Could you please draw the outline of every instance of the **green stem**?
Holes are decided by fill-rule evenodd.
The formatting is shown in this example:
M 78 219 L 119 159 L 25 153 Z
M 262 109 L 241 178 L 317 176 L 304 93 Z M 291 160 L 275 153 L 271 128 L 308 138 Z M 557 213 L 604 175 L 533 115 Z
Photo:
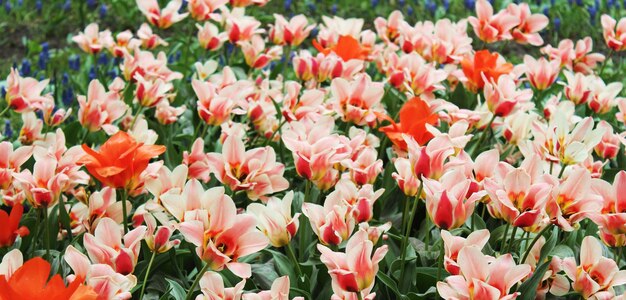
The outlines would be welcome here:
M 414 203 L 410 212 L 409 217 L 401 245 L 402 245 L 401 254 L 401 274 L 400 278 L 404 278 L 406 251 L 409 236 L 411 232 L 411 228 L 414 220 L 415 214 L 417 207 L 423 188 L 423 182 L 421 182 L 417 193 L 414 199 Z
M 127 216 L 127 205 L 126 205 L 128 194 L 126 190 L 125 189 L 121 189 L 120 191 L 122 200 L 122 205 L 123 221 L 124 233 L 126 234 L 128 231 Z
M 601 67 L 600 71 L 598 75 L 600 77 L 602 77 L 603 73 L 604 70 L 609 59 L 611 59 L 611 58 L 614 53 L 613 49 L 611 49 L 607 57 L 603 63 Z
M 70 241 L 72 241 L 73 237 L 70 222 L 69 217 L 65 204 L 63 196 L 62 196 L 60 197 L 59 198 L 59 206 L 58 204 L 59 211 L 59 215 L 62 220 L 61 223 L 65 228 L 67 232 L 67 236 L 68 236 Z
M 361 293 L 362 292 L 355 292 L 356 296 L 357 294 L 357 299 L 359 300 L 363 300 Z
M 9 110 L 11 106 L 9 104 L 7 107 L 0 112 L 0 117 L 4 115 L 8 110 L 9 112 Z
M 510 253 L 511 253 L 511 249 L 513 244 L 515 240 L 516 232 L 518 228 L 517 226 L 514 226 L 512 232 L 510 240 L 508 245 L 507 252 Z
M 139 300 L 142 300 L 149 275 L 154 259 L 156 255 L 156 251 L 153 251 L 147 268 L 146 271 L 144 278 L 140 295 Z
M 137 113 L 134 117 L 129 127 L 129 130 L 133 130 L 135 124 L 140 114 L 143 112 L 144 108 L 144 107 L 140 105 L 139 109 Z
M 437 278 L 437 282 L 440 281 L 442 268 L 443 268 L 443 259 L 445 255 L 445 248 L 442 243 L 442 245 L 440 251 L 440 253 L 438 259 L 438 263 Z
M 564 167 L 563 165 L 559 173 L 558 178 L 561 179 L 567 166 L 565 165 Z
M 619 270 L 619 266 L 621 259 L 622 255 L 622 251 L 623 247 L 618 247 L 617 255 L 616 260 L 616 264 L 618 267 Z
M 537 242 L 542 235 L 552 227 L 552 224 L 551 224 L 549 225 L 548 225 L 539 232 L 531 242 L 528 246 L 521 260 L 520 259 L 520 263 L 524 263 L 526 260 L 536 242 Z
M 197 275 L 194 281 L 187 294 L 185 299 L 187 300 L 191 300 L 193 297 L 194 291 L 203 275 L 204 275 L 209 268 L 209 264 L 205 264 L 204 266 Z
M 487 133 L 491 131 L 491 127 L 496 117 L 496 115 L 494 114 L 488 123 L 485 129 L 481 134 L 477 143 L 473 149 L 472 150 L 472 156 L 474 156 L 476 155 L 478 150 L 486 137 Z
M 505 230 L 502 239 L 500 249 L 501 254 L 503 252 L 505 248 L 506 242 L 507 237 L 510 226 L 510 225 L 508 222 L 505 227 Z
M 45 228 L 44 235 L 44 242 L 46 253 L 46 259 L 50 261 L 50 227 L 48 223 L 48 211 L 46 206 L 45 206 L 43 207 L 42 207 L 44 219 L 44 223 L 43 224 Z
M 302 280 L 303 278 L 302 273 L 299 262 L 296 257 L 290 242 L 286 245 L 286 250 L 290 258 L 293 262 L 296 267 L 296 272 L 297 274 L 299 279 Z

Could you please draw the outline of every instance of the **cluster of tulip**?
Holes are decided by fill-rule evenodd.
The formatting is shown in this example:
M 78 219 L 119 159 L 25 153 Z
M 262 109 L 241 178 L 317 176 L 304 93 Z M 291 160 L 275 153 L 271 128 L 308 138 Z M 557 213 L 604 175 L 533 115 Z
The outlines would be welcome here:
M 12 69 L 3 85 L 5 103 L 1 115 L 22 125 L 18 137 L 4 136 L 0 144 L 0 258 L 0 300 L 25 299 L 148 299 L 313 299 L 537 299 L 578 295 L 586 299 L 626 299 L 626 272 L 622 249 L 626 244 L 626 98 L 622 94 L 622 56 L 626 49 L 626 18 L 600 17 L 607 56 L 594 51 L 591 36 L 546 46 L 541 33 L 550 23 L 546 15 L 533 13 L 529 4 L 509 4 L 496 13 L 488 0 L 476 0 L 474 16 L 454 22 L 448 19 L 410 24 L 399 10 L 373 21 L 373 30 L 364 29 L 364 19 L 325 17 L 316 25 L 304 15 L 287 17 L 276 14 L 267 26 L 247 12 L 261 9 L 269 0 L 172 0 L 162 8 L 157 0 L 135 1 L 146 21 L 135 31 L 110 32 L 92 23 L 71 38 L 94 66 L 95 74 L 68 105 L 58 101 L 59 87 Z M 102 53 L 116 58 L 117 77 L 108 78 L 95 62 Z M 166 50 L 181 47 L 188 51 L 176 62 L 169 60 Z M 197 31 L 197 35 L 178 37 L 169 33 L 178 26 Z M 531 54 L 505 56 L 507 45 Z

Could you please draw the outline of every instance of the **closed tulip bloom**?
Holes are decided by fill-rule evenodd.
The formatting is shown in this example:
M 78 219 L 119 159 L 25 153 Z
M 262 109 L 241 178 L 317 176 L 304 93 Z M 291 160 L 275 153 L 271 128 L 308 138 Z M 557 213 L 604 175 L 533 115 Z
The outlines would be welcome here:
M 149 160 L 161 154 L 166 150 L 164 146 L 152 145 L 147 145 L 138 142 L 127 133 L 120 131 L 111 137 L 96 151 L 83 144 L 82 147 L 86 154 L 79 160 L 79 164 L 84 164 L 90 174 L 97 179 L 104 185 L 114 188 L 124 188 L 130 190 L 139 185 L 139 176 L 148 166 Z
M 200 46 L 205 49 L 210 51 L 214 51 L 219 49 L 228 38 L 225 32 L 220 33 L 218 27 L 210 22 L 206 22 L 203 26 L 196 24 L 198 31 L 197 36 Z
M 583 298 L 587 299 L 595 295 L 597 299 L 609 299 L 615 296 L 613 287 L 626 284 L 626 271 L 620 271 L 616 263 L 611 259 L 602 256 L 602 247 L 599 241 L 593 236 L 588 236 L 583 239 L 580 252 L 580 263 L 578 266 L 574 257 L 570 257 L 563 259 L 563 268 L 566 274 L 573 282 L 572 286 L 573 290 L 579 293 Z M 600 296 L 604 294 L 605 298 Z
M 189 13 L 179 14 L 178 12 L 180 8 L 183 4 L 183 0 L 171 0 L 165 8 L 161 9 L 157 0 L 136 0 L 137 5 L 139 9 L 146 17 L 151 24 L 160 28 L 166 29 L 185 18 Z
M 325 264 L 332 279 L 334 285 L 347 292 L 357 293 L 370 288 L 375 284 L 375 276 L 378 271 L 378 264 L 384 257 L 389 249 L 386 244 L 375 250 L 373 254 L 373 244 L 368 238 L 367 232 L 363 230 L 359 230 L 355 235 L 348 240 L 345 253 L 339 252 L 334 252 L 325 246 L 318 244 L 317 248 L 321 253 L 321 261 Z
M 614 19 L 610 15 L 604 14 L 601 18 L 601 22 L 603 30 L 603 35 L 606 43 L 608 47 L 614 51 L 622 51 L 626 49 L 626 18 L 621 18 L 619 22 Z
M 356 221 L 351 207 L 344 205 L 332 205 L 329 200 L 322 206 L 311 203 L 303 203 L 302 208 L 302 212 L 309 220 L 311 227 L 321 243 L 325 245 L 338 245 L 349 238 L 353 231 L 356 224 Z
M 591 79 L 587 77 L 581 73 L 573 73 L 569 71 L 563 71 L 567 81 L 567 83 L 564 88 L 564 92 L 566 97 L 577 105 L 586 103 L 590 99 L 591 93 L 590 85 L 589 83 Z
M 286 20 L 284 16 L 278 14 L 274 14 L 275 21 L 274 26 L 270 25 L 269 38 L 275 45 L 283 45 L 298 46 L 308 37 L 310 33 L 315 27 L 315 25 L 308 25 L 307 17 L 301 14 L 294 16 L 290 20 Z
M 622 139 L 619 134 L 613 132 L 613 127 L 606 121 L 603 120 L 597 123 L 597 128 L 604 130 L 601 141 L 595 146 L 594 150 L 597 155 L 603 159 L 614 159 L 618 155 L 620 148 Z

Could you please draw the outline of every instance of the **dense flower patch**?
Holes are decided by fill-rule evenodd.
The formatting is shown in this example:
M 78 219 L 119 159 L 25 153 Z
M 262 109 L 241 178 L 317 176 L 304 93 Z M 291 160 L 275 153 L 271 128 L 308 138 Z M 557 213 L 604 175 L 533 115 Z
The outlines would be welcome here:
M 2 87 L 1 115 L 5 120 L 0 143 L 0 299 L 351 299 L 544 299 L 549 298 L 626 299 L 626 264 L 623 260 L 626 232 L 626 98 L 622 98 L 626 23 L 612 0 L 605 3 L 609 13 L 598 15 L 599 0 L 588 13 L 599 35 L 562 38 L 548 25 L 561 20 L 537 11 L 539 4 L 463 1 L 473 12 L 471 16 L 409 22 L 415 11 L 397 11 L 371 19 L 325 15 L 318 19 L 302 14 L 272 14 L 267 0 L 139 0 L 125 8 L 138 12 L 134 29 L 112 31 L 97 23 L 87 24 L 68 38 L 73 50 L 51 50 L 47 44 L 40 46 L 37 72 L 28 63 L 10 68 Z M 66 51 L 77 53 L 69 57 L 70 74 L 58 75 L 56 61 Z M 427 1 L 425 8 L 436 16 L 436 2 Z

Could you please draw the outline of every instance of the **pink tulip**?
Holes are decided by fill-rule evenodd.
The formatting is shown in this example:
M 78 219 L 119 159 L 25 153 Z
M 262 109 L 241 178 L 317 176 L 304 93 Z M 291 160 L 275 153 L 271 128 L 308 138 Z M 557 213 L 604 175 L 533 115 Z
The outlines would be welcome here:
M 468 19 L 474 30 L 479 39 L 488 43 L 492 43 L 497 41 L 508 40 L 512 38 L 510 30 L 520 24 L 520 21 L 517 16 L 511 14 L 505 10 L 501 11 L 494 15 L 493 12 L 493 7 L 485 0 L 478 0 L 476 3 L 476 17 L 470 16 Z
M 138 74 L 147 80 L 155 80 L 159 78 L 164 81 L 169 82 L 173 80 L 183 78 L 182 73 L 171 71 L 167 66 L 167 57 L 165 52 L 159 52 L 156 57 L 151 51 L 144 51 L 137 48 L 133 52 L 133 54 L 125 53 L 123 62 L 120 68 L 122 71 L 125 80 L 130 81 L 135 80 L 135 75 Z
M 178 121 L 179 117 L 187 110 L 186 106 L 184 105 L 178 107 L 174 107 L 170 105 L 169 101 L 162 101 L 157 104 L 155 112 L 155 117 L 159 123 L 165 125 L 169 125 L 174 123 Z
M 543 40 L 539 32 L 545 28 L 549 23 L 549 19 L 543 14 L 532 14 L 529 5 L 526 3 L 517 4 L 508 4 L 507 11 L 510 15 L 514 16 L 519 20 L 519 24 L 512 30 L 512 36 L 515 41 L 521 44 L 529 44 L 535 46 L 539 46 L 543 44 Z
M 112 47 L 113 43 L 113 39 L 110 30 L 100 31 L 97 23 L 91 23 L 85 28 L 84 33 L 82 32 L 72 38 L 72 41 L 78 44 L 79 47 L 85 52 L 89 54 L 97 54 L 103 50 Z
M 321 117 L 322 113 L 325 109 L 324 105 L 323 107 L 325 92 L 319 89 L 305 89 L 303 90 L 301 85 L 292 81 L 286 82 L 286 92 L 285 97 L 283 100 L 282 114 L 289 122 L 294 121 L 307 121 L 315 122 Z
M 593 74 L 593 70 L 597 65 L 605 60 L 605 56 L 599 53 L 591 53 L 593 46 L 593 41 L 590 37 L 586 37 L 582 39 L 577 41 L 574 50 L 574 59 L 572 63 L 573 67 L 571 68 L 575 72 L 581 72 L 588 75 Z
M 229 0 L 189 0 L 188 3 L 188 8 L 192 18 L 193 18 L 197 21 L 206 21 L 210 19 L 212 14 L 218 9 L 222 8 Z
M 596 154 L 603 159 L 614 159 L 618 154 L 620 149 L 621 143 L 620 141 L 621 139 L 620 135 L 613 132 L 613 127 L 606 121 L 603 120 L 597 123 L 597 129 L 603 129 L 604 133 L 602 136 L 602 140 L 596 145 L 594 149 Z
M 257 226 L 268 238 L 272 246 L 279 248 L 288 245 L 291 240 L 295 235 L 299 227 L 299 219 L 300 213 L 297 213 L 292 216 L 291 211 L 291 206 L 294 194 L 290 190 L 282 200 L 272 196 L 265 205 L 258 203 L 252 203 L 247 206 L 247 211 L 256 217 L 257 221 Z
M 200 206 L 197 209 L 185 212 L 184 220 L 180 225 L 180 230 L 186 240 L 196 246 L 196 254 L 210 266 L 211 270 L 220 271 L 226 267 L 236 275 L 242 278 L 249 278 L 251 274 L 251 265 L 237 261 L 242 257 L 255 253 L 265 248 L 268 244 L 268 240 L 256 227 L 256 219 L 251 214 L 237 214 L 237 208 L 230 197 L 223 195 L 223 188 L 215 188 L 200 195 L 193 193 L 189 197 L 201 198 L 194 204 L 189 199 L 186 205 Z M 217 192 L 222 197 L 213 197 Z M 198 191 L 202 191 L 201 185 Z
M 233 7 L 245 7 L 253 5 L 258 6 L 263 6 L 269 2 L 269 0 L 229 0 L 230 5 Z
M 456 275 L 448 276 L 444 282 L 437 282 L 437 289 L 440 296 L 446 299 L 457 299 L 461 300 L 480 299 L 515 299 L 520 293 L 518 292 L 510 293 L 511 288 L 527 276 L 531 271 L 530 266 L 524 264 L 516 265 L 511 254 L 506 254 L 494 259 L 483 255 L 478 246 L 467 246 L 462 248 L 459 252 L 457 261 L 459 266 L 460 275 Z
M 303 203 L 302 208 L 302 212 L 309 220 L 311 227 L 321 243 L 325 245 L 338 245 L 349 238 L 353 231 L 356 223 L 353 212 L 351 207 L 344 205 L 332 205 L 329 201 L 322 206 L 311 203 Z
M 221 153 L 209 153 L 208 156 L 210 170 L 217 178 L 221 182 L 229 187 L 232 191 L 237 191 L 241 190 L 246 192 L 249 198 L 253 200 L 264 199 L 270 194 L 284 190 L 289 187 L 289 182 L 283 177 L 284 165 L 276 162 L 276 156 L 273 147 L 257 148 L 246 151 L 244 143 L 240 139 L 231 136 L 225 139 Z
M 183 154 L 183 162 L 188 168 L 188 177 L 198 179 L 204 182 L 208 182 L 210 178 L 209 162 L 208 158 L 204 152 L 204 146 L 205 144 L 203 138 L 197 138 L 193 144 L 190 152 L 185 151 Z
M 232 44 L 236 44 L 240 41 L 249 41 L 254 35 L 259 34 L 264 32 L 264 30 L 259 28 L 261 25 L 261 23 L 253 17 L 249 16 L 231 16 L 227 18 L 225 28 L 228 35 L 228 39 Z
M 220 33 L 218 27 L 210 22 L 206 22 L 203 26 L 196 24 L 198 31 L 197 36 L 200 46 L 206 50 L 213 51 L 217 50 L 222 47 L 223 43 L 227 40 L 227 36 L 225 32 Z
M 157 0 L 136 0 L 137 5 L 139 9 L 146 17 L 151 24 L 160 28 L 166 29 L 185 18 L 189 13 L 179 14 L 178 12 L 183 4 L 183 0 L 171 0 L 165 8 L 161 9 Z
M 382 160 L 378 159 L 378 153 L 374 147 L 366 147 L 357 154 L 356 158 L 353 160 L 346 159 L 342 161 L 342 165 L 348 168 L 351 180 L 358 185 L 373 184 L 380 173 L 382 172 L 383 164 Z
M 149 25 L 145 23 L 143 23 L 137 32 L 137 36 L 142 43 L 143 48 L 148 49 L 153 49 L 159 46 L 168 46 L 168 43 L 164 40 L 158 35 L 153 33 L 153 32 Z
M 360 125 L 366 125 L 373 126 L 377 119 L 377 114 L 385 114 L 381 102 L 384 91 L 383 83 L 377 82 L 372 82 L 368 75 L 363 74 L 356 77 L 353 81 L 349 81 L 342 78 L 335 78 L 331 84 L 331 90 L 332 98 L 329 100 L 332 104 L 335 111 L 341 116 L 343 121 Z
M 84 244 L 91 261 L 95 263 L 109 265 L 118 273 L 125 275 L 132 274 L 137 263 L 142 240 L 145 236 L 146 226 L 141 226 L 134 229 L 122 236 L 122 229 L 118 223 L 109 218 L 103 218 L 100 221 L 93 234 L 87 232 L 84 236 Z
M 526 68 L 526 75 L 530 83 L 535 89 L 540 90 L 544 90 L 551 86 L 555 81 L 560 71 L 560 60 L 551 60 L 549 61 L 542 57 L 537 60 L 532 57 L 528 55 L 524 55 L 524 64 Z
M 489 239 L 490 235 L 488 230 L 484 229 L 473 232 L 465 238 L 457 236 L 453 236 L 448 230 L 441 230 L 441 236 L 445 250 L 444 263 L 444 268 L 452 275 L 460 275 L 460 268 L 457 261 L 460 250 L 465 247 L 474 246 L 481 250 L 486 245 Z
M 202 294 L 197 296 L 195 300 L 240 300 L 244 291 L 245 279 L 236 284 L 234 287 L 229 288 L 225 288 L 223 279 L 221 275 L 217 273 L 209 271 L 204 274 L 200 280 L 199 283 Z
M 335 186 L 335 190 L 326 197 L 325 206 L 327 202 L 329 206 L 349 206 L 353 212 L 357 223 L 368 222 L 373 218 L 373 206 L 375 202 L 383 193 L 385 189 L 379 189 L 375 191 L 372 185 L 368 184 L 358 187 L 352 181 L 345 179 L 341 179 Z
M 231 117 L 231 112 L 236 103 L 231 98 L 218 95 L 217 87 L 211 83 L 193 79 L 192 86 L 195 93 L 198 98 L 198 114 L 207 124 L 215 126 L 223 123 Z
M 88 91 L 86 96 L 80 95 L 77 96 L 79 105 L 78 119 L 82 126 L 91 132 L 96 132 L 104 128 L 105 132 L 112 133 L 116 132 L 118 128 L 112 124 L 126 113 L 128 106 L 121 100 L 120 95 L 112 91 L 106 92 L 102 84 L 97 80 L 92 80 L 88 87 Z
M 239 47 L 240 46 L 243 53 L 246 64 L 252 68 L 261 69 L 265 67 L 272 61 L 277 59 L 282 56 L 282 48 L 277 46 L 267 49 L 265 47 L 265 43 L 262 37 L 258 35 L 253 35 L 249 41 L 242 41 L 238 42 Z
M 388 250 L 387 245 L 381 246 L 372 254 L 374 244 L 368 238 L 367 231 L 359 230 L 354 236 L 349 239 L 346 248 L 346 253 L 334 252 L 325 246 L 318 244 L 317 248 L 321 253 L 321 261 L 325 264 L 332 279 L 333 285 L 346 292 L 358 293 L 362 291 L 371 289 L 375 282 L 375 276 L 378 271 L 378 264 L 384 257 Z
M 158 78 L 154 80 L 148 80 L 144 79 L 141 75 L 137 74 L 134 78 L 136 81 L 137 85 L 135 92 L 135 96 L 141 106 L 149 108 L 156 106 L 159 102 L 164 101 L 168 101 L 168 98 L 172 96 L 169 92 L 173 89 L 173 85 Z
M 35 157 L 34 174 L 29 170 L 25 170 L 20 173 L 14 173 L 13 176 L 18 187 L 23 190 L 28 201 L 36 208 L 43 207 L 49 207 L 56 204 L 61 194 L 70 188 L 72 183 L 68 175 L 57 171 L 58 160 L 50 155 L 36 152 Z
M 7 141 L 0 142 L 0 190 L 5 190 L 10 188 L 13 184 L 13 174 L 20 173 L 20 166 L 24 164 L 31 156 L 33 152 L 33 146 L 22 146 L 14 149 L 13 144 Z
M 597 114 L 604 114 L 610 112 L 617 104 L 624 97 L 617 97 L 623 88 L 623 84 L 620 82 L 612 82 L 607 84 L 600 78 L 598 77 L 590 82 L 591 97 L 588 103 L 589 107 Z
M 546 206 L 546 211 L 550 217 L 552 222 L 563 230 L 568 231 L 574 230 L 573 226 L 586 217 L 599 212 L 602 208 L 602 198 L 592 192 L 591 187 L 592 180 L 589 171 L 584 168 L 577 168 L 572 171 L 562 183 L 556 183 L 551 196 Z
M 447 76 L 447 72 L 436 68 L 434 63 L 427 63 L 418 53 L 412 53 L 401 56 L 397 62 L 388 70 L 389 83 L 401 91 L 411 90 L 415 95 L 427 100 L 436 98 L 433 93 L 444 88 L 441 82 L 445 80 Z
M 615 19 L 608 15 L 604 14 L 601 18 L 601 20 L 603 31 L 603 35 L 607 46 L 614 51 L 622 51 L 626 49 L 626 18 L 620 19 L 618 23 Z
M 245 300 L 289 300 L 290 281 L 288 276 L 283 276 L 274 280 L 269 291 L 263 291 L 256 293 L 249 293 L 243 294 L 242 299 Z M 304 300 L 304 297 L 295 297 L 291 300 Z
M 537 298 L 541 299 L 545 299 L 548 292 L 555 296 L 563 296 L 570 291 L 570 283 L 566 276 L 562 274 L 558 274 L 562 271 L 562 260 L 557 256 L 551 256 L 550 264 L 543 277 L 537 289 Z M 541 256 L 541 251 L 546 242 L 545 238 L 541 236 L 530 250 L 529 255 L 524 263 L 529 265 L 531 268 L 531 272 L 534 272 L 539 265 L 544 262 L 539 260 Z
M 626 234 L 626 193 L 624 193 L 626 186 L 626 171 L 622 171 L 618 172 L 612 185 L 605 181 L 600 179 L 592 179 L 591 190 L 601 196 L 603 200 L 603 206 L 602 210 L 591 214 L 589 214 L 589 218 L 601 228 L 605 232 L 615 235 Z
M 4 255 L 0 264 L 0 276 L 4 276 L 6 280 L 10 279 L 15 271 L 21 267 L 24 263 L 23 256 L 19 249 L 13 249 Z
M 71 207 L 70 213 L 70 217 L 72 225 L 72 234 L 78 234 L 84 232 L 93 233 L 99 222 L 104 218 L 108 218 L 114 221 L 118 224 L 122 224 L 124 216 L 123 217 L 122 201 L 116 201 L 116 190 L 105 186 L 101 191 L 92 192 L 86 204 L 78 202 Z M 127 209 L 130 210 L 132 205 L 127 203 Z
M 400 27 L 403 25 L 404 19 L 401 11 L 395 10 L 389 16 L 387 20 L 382 17 L 377 17 L 374 21 L 374 25 L 376 29 L 378 35 L 381 39 L 387 43 L 394 42 L 398 37 L 400 33 Z
M 171 225 L 162 225 L 157 227 L 155 219 L 150 218 L 146 218 L 147 226 L 147 230 L 145 236 L 145 240 L 148 247 L 152 252 L 159 253 L 164 253 L 168 251 L 173 247 L 179 244 L 181 240 L 175 239 L 170 241 L 170 237 L 171 238 L 175 228 Z
M 517 109 L 529 103 L 533 95 L 532 90 L 526 89 L 518 90 L 514 79 L 509 75 L 505 74 L 498 78 L 497 82 L 492 79 L 490 80 L 483 76 L 485 83 L 483 91 L 487 105 L 490 111 L 494 113 L 496 116 L 505 117 L 512 113 Z
M 573 257 L 568 257 L 563 260 L 563 268 L 567 276 L 573 281 L 572 288 L 583 297 L 587 299 L 595 295 L 599 299 L 610 299 L 608 298 L 601 298 L 602 293 L 607 292 L 614 296 L 613 287 L 626 284 L 626 271 L 619 271 L 619 268 L 613 260 L 602 256 L 602 247 L 599 241 L 592 236 L 588 236 L 583 239 L 580 252 L 580 265 L 578 265 Z
M 310 33 L 315 27 L 315 25 L 308 25 L 307 17 L 301 14 L 294 16 L 290 20 L 286 20 L 284 16 L 278 14 L 274 14 L 275 23 L 272 27 L 270 24 L 269 38 L 275 45 L 288 45 L 297 47 L 308 37 Z
M 577 105 L 586 103 L 589 99 L 591 95 L 591 91 L 589 87 L 590 78 L 581 73 L 573 73 L 568 71 L 564 71 L 564 74 L 567 80 L 567 85 L 565 85 L 564 92 L 566 97 L 575 104 Z
M 88 257 L 70 244 L 66 249 L 63 257 L 65 261 L 75 273 L 67 276 L 67 281 L 72 282 L 80 278 L 84 280 L 84 284 L 92 288 L 103 299 L 121 299 L 119 300 L 131 299 L 132 296 L 131 291 L 137 284 L 137 278 L 131 274 L 125 275 L 118 273 L 110 266 L 106 264 L 91 263 Z
M 141 46 L 142 42 L 139 40 L 134 38 L 133 34 L 130 30 L 126 30 L 119 33 L 115 36 L 115 41 L 109 44 L 109 50 L 114 57 L 120 58 L 124 57 L 125 53 L 132 53 L 133 50 Z
M 53 104 L 53 98 L 48 94 L 42 96 L 42 93 L 48 84 L 49 80 L 39 81 L 30 77 L 22 78 L 17 70 L 12 67 L 11 71 L 6 80 L 6 92 L 5 99 L 8 105 L 16 112 L 21 113 L 39 110 L 43 109 L 45 103 Z

